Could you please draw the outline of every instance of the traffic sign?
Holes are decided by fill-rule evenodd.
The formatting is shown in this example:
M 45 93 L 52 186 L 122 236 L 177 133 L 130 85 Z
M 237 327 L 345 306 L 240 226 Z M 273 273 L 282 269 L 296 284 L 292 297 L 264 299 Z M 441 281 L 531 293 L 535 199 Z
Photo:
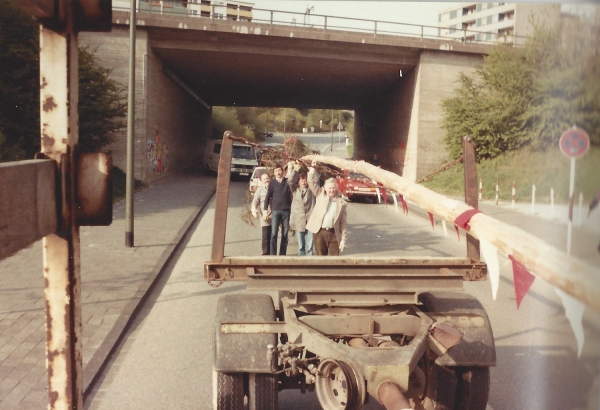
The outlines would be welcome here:
M 574 158 L 576 159 L 582 157 L 586 153 L 589 148 L 589 136 L 583 129 L 577 128 L 573 128 L 564 132 L 561 137 L 559 143 L 560 148 L 564 155 L 570 158 Z

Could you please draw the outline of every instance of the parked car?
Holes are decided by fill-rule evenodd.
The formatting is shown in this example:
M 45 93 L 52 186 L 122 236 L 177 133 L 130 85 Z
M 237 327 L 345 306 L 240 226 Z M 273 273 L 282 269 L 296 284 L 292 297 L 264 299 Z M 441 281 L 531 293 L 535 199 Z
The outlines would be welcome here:
M 349 200 L 353 200 L 362 199 L 369 200 L 375 203 L 379 203 L 378 191 L 378 185 L 365 175 L 355 172 L 344 171 L 343 176 L 337 176 L 336 179 L 338 185 L 338 189 L 341 194 Z
M 266 173 L 268 174 L 269 172 L 269 168 L 260 166 L 255 168 L 250 178 L 249 184 L 249 188 L 250 192 L 254 193 L 261 183 L 260 179 L 262 175 Z

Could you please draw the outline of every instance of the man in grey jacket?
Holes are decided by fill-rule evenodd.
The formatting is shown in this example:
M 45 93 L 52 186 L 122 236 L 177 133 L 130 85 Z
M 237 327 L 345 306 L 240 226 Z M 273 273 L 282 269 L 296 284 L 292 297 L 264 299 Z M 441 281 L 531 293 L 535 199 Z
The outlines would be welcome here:
M 262 231 L 262 255 L 269 255 L 270 251 L 271 225 L 272 225 L 271 216 L 271 210 L 269 206 L 267 210 L 262 209 L 264 204 L 267 191 L 270 181 L 270 176 L 266 173 L 261 176 L 261 184 L 255 191 L 251 206 L 251 210 L 253 217 L 261 219 L 260 220 Z
M 298 244 L 298 255 L 302 256 L 306 255 L 313 256 L 313 233 L 306 229 L 306 225 L 315 203 L 315 198 L 313 192 L 309 189 L 306 174 L 300 174 L 300 170 L 301 164 L 290 162 L 288 165 L 288 173 L 287 177 L 288 183 L 292 192 L 292 200 L 290 220 L 290 228 L 295 231 Z

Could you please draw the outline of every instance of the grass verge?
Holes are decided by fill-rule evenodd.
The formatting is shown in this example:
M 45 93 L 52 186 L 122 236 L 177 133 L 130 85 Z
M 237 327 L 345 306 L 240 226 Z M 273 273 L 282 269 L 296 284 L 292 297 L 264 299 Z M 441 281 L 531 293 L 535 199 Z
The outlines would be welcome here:
M 500 157 L 490 160 L 485 160 L 477 165 L 478 180 L 483 179 L 482 199 L 495 199 L 496 180 L 499 182 L 499 198 L 504 201 L 511 201 L 512 182 L 515 182 L 516 201 L 530 201 L 532 197 L 532 185 L 536 187 L 536 202 L 549 203 L 551 190 L 554 189 L 554 201 L 559 204 L 568 202 L 570 166 L 570 160 L 561 153 L 559 149 L 542 151 L 521 150 L 517 152 L 510 152 Z M 575 171 L 575 203 L 578 203 L 579 193 L 583 193 L 584 204 L 589 203 L 596 192 L 600 187 L 600 148 L 591 148 L 583 158 L 576 160 Z M 436 192 L 450 196 L 464 196 L 463 185 L 463 170 L 461 164 L 422 184 Z

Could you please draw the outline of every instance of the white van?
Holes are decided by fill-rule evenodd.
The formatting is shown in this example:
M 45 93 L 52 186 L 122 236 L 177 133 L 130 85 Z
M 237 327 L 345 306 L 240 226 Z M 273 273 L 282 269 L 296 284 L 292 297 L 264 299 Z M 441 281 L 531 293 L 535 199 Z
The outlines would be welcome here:
M 258 164 L 256 152 L 253 146 L 237 142 L 233 142 L 233 147 L 231 167 L 232 174 L 243 176 L 250 176 L 255 168 Z M 207 140 L 206 146 L 204 152 L 204 165 L 207 170 L 218 172 L 218 170 L 222 140 Z

